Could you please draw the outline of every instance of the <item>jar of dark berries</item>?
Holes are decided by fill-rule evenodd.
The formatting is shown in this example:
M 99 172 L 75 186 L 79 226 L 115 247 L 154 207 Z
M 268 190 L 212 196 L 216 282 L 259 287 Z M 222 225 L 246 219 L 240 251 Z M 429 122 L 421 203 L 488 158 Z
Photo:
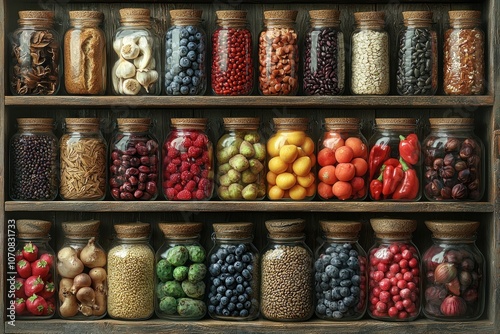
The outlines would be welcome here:
M 118 130 L 111 141 L 110 148 L 110 168 L 109 181 L 112 197 L 117 200 L 153 200 L 158 196 L 159 153 L 157 140 L 150 132 L 151 120 L 148 118 L 117 118 Z
M 411 240 L 412 234 L 416 228 L 418 223 L 414 220 L 381 218 L 369 220 L 375 233 L 375 242 L 369 251 L 369 279 L 368 314 L 375 319 L 389 321 L 409 321 L 414 320 L 419 316 L 421 303 L 420 298 L 421 287 L 420 260 L 419 252 Z
M 306 33 L 305 39 L 303 77 L 303 90 L 306 95 L 340 95 L 344 92 L 345 84 L 345 56 L 344 35 L 340 28 L 340 22 L 339 17 L 341 13 L 337 10 L 310 10 L 310 27 Z
M 485 190 L 484 171 L 484 147 L 482 142 L 474 133 L 474 118 L 429 118 L 431 132 L 423 142 L 424 164 L 424 193 L 426 198 L 434 201 L 454 201 L 458 200 L 471 201 L 479 201 L 483 196 Z
M 17 118 L 18 132 L 11 138 L 10 145 L 10 197 L 14 200 L 20 200 L 24 201 L 29 200 L 54 200 L 58 193 L 58 168 L 57 164 L 58 150 L 58 141 L 53 132 L 54 126 L 54 120 L 51 118 Z
M 248 27 L 247 12 L 242 10 L 223 10 L 216 11 L 217 19 L 217 27 L 212 36 L 212 59 L 211 80 L 212 92 L 216 95 L 250 95 L 253 89 L 254 77 L 252 50 L 252 36 Z
M 483 314 L 485 303 L 485 260 L 475 243 L 477 230 L 480 222 L 474 221 L 425 221 L 426 226 L 432 231 L 433 245 L 424 253 L 422 267 L 425 272 L 423 283 L 424 298 L 423 303 L 423 312 L 426 317 L 434 320 L 447 321 L 469 321 L 476 320 Z
M 361 228 L 361 223 L 348 221 L 320 221 L 321 229 L 324 234 L 324 241 L 316 251 L 315 262 L 315 313 L 317 317 L 327 320 L 356 320 L 362 318 L 367 308 L 367 289 L 368 285 L 367 274 L 367 255 L 358 242 L 358 235 Z
M 213 225 L 214 232 L 212 238 L 214 245 L 208 256 L 209 265 L 208 298 L 208 313 L 213 319 L 233 321 L 237 320 L 253 320 L 259 318 L 259 300 L 260 276 L 259 263 L 260 259 L 259 252 L 252 243 L 253 237 L 253 223 L 221 223 Z
M 207 85 L 207 39 L 206 34 L 201 25 L 202 10 L 190 9 L 177 9 L 175 10 L 170 10 L 171 22 L 171 26 L 166 33 L 166 39 L 165 90 L 167 95 L 204 95 Z

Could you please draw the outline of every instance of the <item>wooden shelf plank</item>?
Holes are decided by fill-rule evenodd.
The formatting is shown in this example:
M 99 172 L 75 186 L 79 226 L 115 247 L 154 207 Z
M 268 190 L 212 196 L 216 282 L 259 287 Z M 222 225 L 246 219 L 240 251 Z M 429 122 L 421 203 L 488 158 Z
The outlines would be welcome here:
M 352 4 L 352 0 L 316 0 L 312 1 L 308 0 L 287 0 L 287 4 L 293 3 L 304 4 L 312 3 L 345 4 Z M 213 3 L 213 0 L 176 0 L 175 4 L 181 4 L 185 3 L 189 4 L 196 3 Z M 268 0 L 240 0 L 238 4 L 268 4 Z M 372 4 L 387 4 L 387 0 L 358 0 L 357 3 Z M 398 3 L 431 3 L 436 2 L 436 0 L 399 0 Z M 440 3 L 460 3 L 471 2 L 471 0 L 439 0 Z M 134 3 L 159 3 L 164 2 L 164 0 L 135 0 Z M 66 0 L 67 3 L 94 3 L 96 0 Z M 234 0 L 219 0 L 220 3 L 225 3 L 230 5 L 234 5 Z M 108 0 L 105 2 L 112 3 L 124 2 L 121 0 Z M 40 0 L 24 0 L 24 2 L 31 3 L 36 3 Z M 477 2 L 481 2 L 481 0 L 477 0 Z

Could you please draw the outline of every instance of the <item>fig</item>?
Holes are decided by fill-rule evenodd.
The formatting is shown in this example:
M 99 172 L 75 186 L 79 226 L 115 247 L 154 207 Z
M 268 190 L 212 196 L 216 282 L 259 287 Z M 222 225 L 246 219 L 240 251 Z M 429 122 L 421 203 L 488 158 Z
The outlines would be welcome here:
M 232 183 L 236 183 L 240 181 L 241 179 L 241 173 L 235 170 L 236 169 L 232 169 L 227 172 L 228 177 L 231 182 Z
M 228 173 L 229 170 L 232 169 L 228 162 L 227 163 L 221 164 L 218 168 L 218 175 L 220 176 Z
M 244 140 L 250 143 L 250 144 L 254 144 L 259 142 L 260 140 L 260 135 L 256 132 L 249 132 L 244 136 Z
M 459 281 L 461 286 L 461 290 L 464 290 L 470 286 L 472 282 L 472 276 L 470 273 L 470 272 L 465 271 L 461 271 L 459 275 Z
M 258 189 L 256 184 L 254 183 L 250 184 L 249 184 L 244 188 L 242 189 L 241 193 L 242 197 L 246 200 L 254 200 L 257 198 L 258 194 Z
M 232 157 L 229 161 L 229 163 L 233 169 L 234 169 L 239 172 L 241 172 L 249 168 L 249 163 L 246 157 L 241 154 L 236 154 L 236 155 Z
M 238 154 L 238 148 L 235 146 L 231 145 L 224 148 L 217 153 L 217 159 L 219 164 L 221 165 L 226 163 L 229 162 L 230 159 L 237 154 Z
M 264 161 L 266 158 L 266 148 L 264 144 L 260 143 L 254 143 L 253 146 L 255 151 L 254 158 L 259 160 L 260 161 Z
M 235 183 L 233 184 L 231 184 L 228 188 L 229 198 L 233 200 L 243 199 L 242 198 L 242 194 L 243 186 L 239 184 Z
M 452 263 L 440 263 L 436 268 L 434 272 L 434 279 L 436 283 L 446 283 L 450 282 L 456 278 L 457 274 L 457 270 L 454 264 Z
M 473 270 L 475 266 L 474 265 L 474 261 L 470 258 L 466 258 L 461 262 L 461 266 L 462 270 L 467 271 L 471 271 Z
M 444 299 L 444 300 L 440 307 L 440 309 L 441 313 L 445 316 L 452 317 L 457 317 L 461 316 L 465 314 L 467 310 L 467 305 L 465 301 L 465 300 L 460 297 L 456 296 L 449 296 Z
M 445 288 L 441 285 L 435 285 L 428 287 L 425 291 L 425 299 L 427 303 L 439 306 L 447 296 L 447 292 Z
M 478 291 L 475 289 L 467 289 L 463 294 L 462 296 L 465 301 L 470 304 L 475 303 L 478 299 Z
M 449 292 L 457 296 L 461 295 L 460 294 L 460 283 L 458 279 L 459 278 L 456 278 L 452 280 L 452 281 L 445 284 Z
M 228 174 L 225 174 L 220 177 L 219 178 L 219 182 L 220 186 L 228 187 L 229 186 L 232 184 L 231 180 Z
M 255 154 L 255 150 L 252 144 L 247 141 L 243 141 L 241 145 L 240 144 L 239 153 L 241 154 L 247 158 L 252 158 Z
M 253 183 L 257 181 L 257 174 L 252 173 L 250 169 L 247 169 L 241 173 L 241 180 L 244 184 L 248 184 Z
M 250 171 L 255 174 L 259 174 L 264 168 L 264 166 L 259 160 L 255 159 L 250 159 L 249 162 L 250 167 Z

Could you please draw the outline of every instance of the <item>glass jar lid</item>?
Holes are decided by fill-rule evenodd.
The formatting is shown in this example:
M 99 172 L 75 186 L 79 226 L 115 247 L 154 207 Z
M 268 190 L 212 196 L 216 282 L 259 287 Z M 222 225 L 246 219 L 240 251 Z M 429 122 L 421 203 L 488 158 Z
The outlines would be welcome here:
M 173 118 L 172 117 L 171 122 L 172 127 L 184 129 L 188 129 L 205 130 L 208 122 L 208 118 Z
M 392 129 L 414 129 L 416 126 L 416 119 L 414 118 L 376 118 L 375 120 L 375 124 L 377 128 Z
M 404 23 L 407 26 L 411 26 L 415 27 L 422 26 L 427 26 L 431 24 L 432 22 L 433 15 L 432 11 L 404 11 L 402 12 Z
M 31 219 L 20 219 L 16 221 L 17 237 L 22 238 L 42 238 L 48 236 L 53 222 L 43 220 Z
M 169 11 L 173 25 L 179 25 L 198 24 L 201 22 L 201 18 L 203 11 L 198 9 L 174 9 Z
M 275 220 L 269 220 L 265 222 L 266 227 L 269 233 L 269 237 L 273 239 L 278 239 L 299 238 L 304 236 L 305 220 L 301 219 L 279 219 Z
M 338 26 L 340 23 L 340 10 L 329 9 L 327 10 L 310 10 L 309 13 L 311 24 L 316 27 L 327 26 Z
M 226 25 L 231 24 L 231 26 L 236 27 L 245 27 L 247 23 L 247 12 L 243 10 L 219 10 L 217 11 L 216 12 L 217 20 L 217 24 L 220 25 Z
M 69 16 L 70 20 L 77 19 L 86 19 L 95 20 L 101 22 L 103 18 L 103 13 L 98 11 L 69 11 Z
M 449 11 L 448 13 L 449 15 L 450 25 L 455 28 L 473 28 L 481 23 L 481 15 L 482 15 L 481 11 L 469 10 L 459 10 L 455 11 Z
M 449 129 L 447 128 L 454 129 L 470 129 L 474 127 L 474 119 L 472 118 L 429 118 L 429 122 L 432 130 L 436 128 L 440 129 L 444 128 Z
M 135 222 L 133 223 L 114 224 L 114 228 L 119 239 L 131 239 L 148 238 L 150 231 L 150 223 Z
M 99 232 L 100 220 L 88 220 L 86 221 L 70 221 L 62 223 L 62 228 L 66 236 L 70 238 L 87 238 L 96 237 Z
M 175 239 L 191 238 L 199 236 L 202 230 L 203 225 L 200 223 L 176 222 L 178 223 L 159 223 L 158 225 L 160 229 L 163 233 L 166 238 Z
M 138 26 L 145 25 L 149 26 L 151 21 L 150 14 L 150 10 L 146 8 L 122 8 L 119 10 L 120 20 L 120 24 L 127 26 Z
M 75 131 L 79 130 L 84 131 L 97 131 L 99 128 L 100 122 L 99 118 L 66 118 L 65 121 L 66 126 L 69 131 Z
M 434 238 L 441 239 L 468 239 L 473 238 L 478 228 L 480 223 L 477 221 L 458 221 L 436 220 L 432 221 L 425 221 L 425 224 L 429 229 L 432 233 Z
M 410 239 L 412 234 L 416 229 L 417 225 L 417 221 L 409 219 L 380 218 L 373 218 L 369 220 L 375 233 L 375 237 L 382 239 Z
M 54 119 L 52 118 L 17 118 L 18 127 L 23 130 L 35 130 L 48 131 L 52 131 L 54 127 Z
M 284 129 L 290 129 L 306 131 L 308 129 L 309 123 L 309 119 L 307 118 L 273 118 L 273 123 L 277 130 Z
M 21 25 L 31 25 L 29 24 L 38 25 L 44 27 L 51 27 L 54 22 L 55 13 L 52 11 L 36 11 L 29 10 L 25 11 L 18 11 L 19 18 L 18 23 Z
M 240 223 L 214 223 L 213 227 L 216 239 L 222 239 L 220 240 L 229 239 L 251 239 L 253 236 L 253 224 L 249 222 L 242 222 Z
M 122 131 L 143 131 L 141 132 L 147 131 L 151 124 L 151 119 L 149 118 L 118 118 L 117 121 L 118 129 Z
M 255 118 L 251 117 L 232 117 L 230 118 L 223 118 L 223 123 L 225 128 L 230 129 L 250 129 L 254 130 L 259 128 L 260 122 L 260 118 L 256 117 Z
M 325 126 L 326 130 L 330 131 L 331 130 L 342 130 L 351 129 L 355 130 L 359 129 L 360 125 L 360 119 L 358 118 L 326 118 L 324 120 L 325 122 Z
M 323 232 L 327 238 L 344 239 L 357 239 L 362 226 L 360 222 L 352 221 L 320 221 L 320 225 Z
M 358 27 L 377 28 L 383 28 L 385 24 L 385 12 L 381 11 L 370 11 L 366 12 L 355 12 L 354 15 L 355 22 Z

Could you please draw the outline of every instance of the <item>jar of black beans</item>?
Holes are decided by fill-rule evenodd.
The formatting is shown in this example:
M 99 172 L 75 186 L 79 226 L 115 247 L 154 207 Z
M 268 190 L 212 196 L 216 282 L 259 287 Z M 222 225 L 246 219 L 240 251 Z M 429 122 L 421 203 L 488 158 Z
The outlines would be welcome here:
M 208 313 L 213 319 L 228 320 L 253 320 L 259 316 L 259 261 L 260 257 L 258 251 L 252 243 L 253 223 L 231 223 L 229 224 L 213 224 L 214 232 L 213 236 L 214 246 L 209 253 L 208 257 L 209 265 L 208 270 L 209 274 L 208 291 Z
M 12 138 L 10 144 L 10 197 L 14 200 L 54 200 L 58 192 L 58 172 L 57 163 L 58 141 L 56 137 L 53 133 L 54 121 L 52 118 L 17 118 L 18 131 Z
M 367 274 L 366 267 L 367 259 L 366 254 L 358 242 L 358 234 L 361 229 L 361 223 L 348 221 L 321 221 L 320 225 L 324 235 L 324 243 L 316 250 L 315 271 L 315 312 L 317 317 L 327 320 L 354 320 L 362 318 L 366 310 L 367 304 Z

